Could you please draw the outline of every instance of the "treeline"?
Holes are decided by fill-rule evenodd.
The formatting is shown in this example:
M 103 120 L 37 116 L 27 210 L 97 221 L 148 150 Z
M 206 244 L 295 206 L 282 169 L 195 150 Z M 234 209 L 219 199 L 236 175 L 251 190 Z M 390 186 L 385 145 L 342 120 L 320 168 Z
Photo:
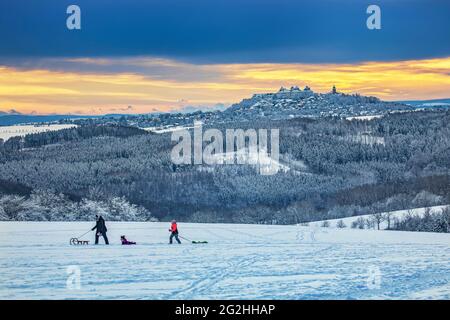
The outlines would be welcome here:
M 450 209 L 446 208 L 439 213 L 430 213 L 429 209 L 425 211 L 424 215 L 421 215 L 409 213 L 403 218 L 395 223 L 392 230 L 408 231 L 431 232 L 450 233 Z
M 107 219 L 113 221 L 156 221 L 149 211 L 142 207 L 131 204 L 124 198 L 116 197 L 112 197 L 100 200 L 88 199 L 84 198 L 79 201 L 74 201 L 63 194 L 59 193 L 55 193 L 49 190 L 34 190 L 28 197 L 16 195 L 0 195 L 0 221 L 61 221 L 73 221 L 82 220 L 87 221 L 94 220 L 96 214 L 101 215 Z
M 450 175 L 434 175 L 430 176 L 409 178 L 395 180 L 374 184 L 367 184 L 344 190 L 338 191 L 325 201 L 330 201 L 339 206 L 356 206 L 365 207 L 383 200 L 395 195 L 401 195 L 414 194 L 423 195 L 425 191 L 429 196 L 428 200 L 423 197 L 423 201 L 416 201 L 417 197 L 413 198 L 404 197 L 402 200 L 397 196 L 397 200 L 391 199 L 392 205 L 395 201 L 400 202 L 398 206 L 406 207 L 408 203 L 412 203 L 425 206 L 436 204 L 444 199 L 450 192 Z M 386 208 L 390 210 L 396 208 Z

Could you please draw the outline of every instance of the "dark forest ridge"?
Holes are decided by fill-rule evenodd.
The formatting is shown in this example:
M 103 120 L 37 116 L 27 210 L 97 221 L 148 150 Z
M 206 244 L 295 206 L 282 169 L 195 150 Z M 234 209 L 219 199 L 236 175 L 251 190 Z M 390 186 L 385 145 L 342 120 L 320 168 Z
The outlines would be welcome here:
M 108 212 L 108 218 L 115 220 L 165 220 L 175 217 L 183 221 L 204 222 L 279 223 L 283 224 L 325 219 L 450 203 L 450 111 L 446 110 L 390 113 L 370 121 L 349 121 L 344 118 L 334 117 L 299 118 L 274 120 L 264 116 L 250 121 L 215 123 L 216 129 L 249 128 L 280 128 L 280 163 L 288 168 L 272 176 L 261 176 L 253 165 L 174 165 L 169 158 L 173 146 L 170 133 L 152 134 L 147 131 L 116 124 L 104 125 L 92 123 L 75 128 L 26 136 L 23 140 L 8 140 L 0 150 L 0 174 L 2 181 L 0 203 L 2 219 L 21 220 L 89 220 L 94 212 Z

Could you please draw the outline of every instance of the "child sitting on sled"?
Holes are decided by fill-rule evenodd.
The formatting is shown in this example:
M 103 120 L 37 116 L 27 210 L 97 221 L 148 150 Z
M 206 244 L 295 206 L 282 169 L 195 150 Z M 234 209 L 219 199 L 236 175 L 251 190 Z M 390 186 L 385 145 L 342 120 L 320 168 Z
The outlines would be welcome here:
M 137 242 L 128 241 L 124 235 L 122 235 L 121 238 L 122 245 L 135 245 L 136 243 Z

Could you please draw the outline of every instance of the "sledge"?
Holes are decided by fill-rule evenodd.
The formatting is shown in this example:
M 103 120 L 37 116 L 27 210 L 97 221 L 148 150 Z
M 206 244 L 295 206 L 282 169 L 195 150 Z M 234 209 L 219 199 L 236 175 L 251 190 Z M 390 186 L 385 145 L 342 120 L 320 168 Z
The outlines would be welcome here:
M 73 245 L 88 245 L 89 243 L 89 241 L 87 240 L 80 240 L 77 238 L 71 238 L 70 240 L 70 244 Z
M 205 241 L 198 241 L 189 239 L 185 237 L 179 236 L 180 238 L 185 240 L 188 241 L 189 241 L 193 244 L 206 244 L 209 242 Z
M 78 237 L 74 237 L 70 239 L 70 245 L 89 245 L 89 241 L 87 240 L 78 240 L 81 238 L 92 230 L 90 230 L 88 231 L 82 235 Z

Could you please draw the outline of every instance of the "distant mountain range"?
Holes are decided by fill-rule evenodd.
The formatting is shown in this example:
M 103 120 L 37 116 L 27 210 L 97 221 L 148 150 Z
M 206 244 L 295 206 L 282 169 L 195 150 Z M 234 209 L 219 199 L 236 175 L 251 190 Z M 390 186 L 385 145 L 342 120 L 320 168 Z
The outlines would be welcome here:
M 67 120 L 85 118 L 95 118 L 96 116 L 67 115 L 36 115 L 20 114 L 0 113 L 0 126 L 7 126 L 19 124 L 30 123 L 36 123 L 53 122 L 63 120 Z
M 402 103 L 416 107 L 429 107 L 450 106 L 450 98 L 446 98 L 442 99 L 422 100 L 396 101 Z
M 67 115 L 61 114 L 43 115 L 21 114 L 13 114 L 2 112 L 0 115 L 0 126 L 7 126 L 21 124 L 36 123 L 59 122 L 69 121 L 80 119 L 88 119 L 109 118 L 111 119 L 130 116 L 131 115 L 125 114 L 117 114 L 95 115 Z

